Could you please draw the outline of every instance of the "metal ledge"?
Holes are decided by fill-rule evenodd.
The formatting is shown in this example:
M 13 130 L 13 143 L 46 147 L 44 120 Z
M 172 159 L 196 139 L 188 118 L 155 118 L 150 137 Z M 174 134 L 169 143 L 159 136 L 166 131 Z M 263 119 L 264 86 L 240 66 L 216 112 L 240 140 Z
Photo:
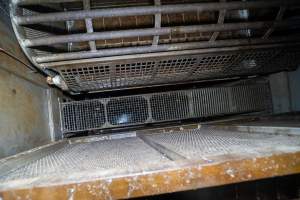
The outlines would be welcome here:
M 278 135 L 263 133 L 247 133 L 236 131 L 217 130 L 210 126 L 200 127 L 194 129 L 160 133 L 153 130 L 146 134 L 137 132 L 114 136 L 110 135 L 71 140 L 66 145 L 55 152 L 21 167 L 17 166 L 5 175 L 0 177 L 0 196 L 3 200 L 16 198 L 49 199 L 122 199 L 208 187 L 291 174 L 300 173 L 300 140 L 299 135 Z M 156 144 L 154 149 L 152 143 Z

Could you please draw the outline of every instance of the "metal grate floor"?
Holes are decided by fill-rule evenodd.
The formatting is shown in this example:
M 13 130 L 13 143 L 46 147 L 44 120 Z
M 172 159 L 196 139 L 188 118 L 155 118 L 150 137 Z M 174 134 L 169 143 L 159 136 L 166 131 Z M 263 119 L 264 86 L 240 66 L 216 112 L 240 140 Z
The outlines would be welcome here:
M 128 138 L 90 142 L 77 143 L 73 144 L 67 144 L 62 148 L 53 153 L 19 168 L 0 178 L 0 182 L 22 179 L 27 179 L 39 177 L 48 177 L 51 175 L 55 176 L 76 173 L 84 171 L 99 170 L 100 173 L 113 168 L 120 169 L 128 169 L 136 167 L 146 166 L 154 162 L 157 163 L 169 161 L 168 159 L 147 145 L 140 139 L 136 137 Z M 147 159 L 145 159 L 145 155 L 147 155 Z
M 201 130 L 197 130 L 181 131 L 174 133 L 168 133 L 158 134 L 153 136 L 149 136 L 150 139 L 156 143 L 161 145 L 172 151 L 177 153 L 183 156 L 188 159 L 202 159 L 206 160 L 210 157 L 222 155 L 235 154 L 248 154 L 255 155 L 259 156 L 261 152 L 267 149 L 279 149 L 283 148 L 287 149 L 295 147 L 300 148 L 300 142 L 294 138 L 280 135 L 276 135 L 256 133 L 249 134 L 236 131 L 215 130 L 208 128 L 202 128 Z
M 159 170 L 165 170 L 171 167 L 177 166 L 177 161 L 182 161 L 197 160 L 204 164 L 217 163 L 232 159 L 236 159 L 245 156 L 254 158 L 268 156 L 278 153 L 288 153 L 300 151 L 300 135 L 269 134 L 263 133 L 248 133 L 231 130 L 225 130 L 215 129 L 209 126 L 205 126 L 195 129 L 191 129 L 172 132 L 157 133 L 139 133 L 133 132 L 116 135 L 100 136 L 68 140 L 64 145 L 45 156 L 42 156 L 35 160 L 28 162 L 21 162 L 17 165 L 14 165 L 11 170 L 0 173 L 0 191 L 4 189 L 17 187 L 33 187 L 43 185 L 60 184 L 68 182 L 79 182 L 86 181 L 91 179 L 104 178 L 116 176 L 128 176 L 133 174 L 148 173 Z M 13 159 L 22 160 L 24 154 Z M 171 155 L 169 154 L 177 154 L 177 158 Z M 28 152 L 24 155 L 32 153 Z

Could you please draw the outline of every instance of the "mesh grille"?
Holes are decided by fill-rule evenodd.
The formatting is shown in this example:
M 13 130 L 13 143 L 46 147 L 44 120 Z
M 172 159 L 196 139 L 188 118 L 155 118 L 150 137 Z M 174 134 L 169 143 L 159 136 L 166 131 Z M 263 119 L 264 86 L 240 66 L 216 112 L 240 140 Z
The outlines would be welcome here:
M 94 137 L 89 141 L 82 142 L 68 143 L 58 149 L 54 152 L 28 163 L 23 161 L 19 166 L 14 166 L 11 170 L 0 176 L 0 188 L 9 185 L 9 181 L 15 184 L 23 184 L 28 187 L 32 182 L 34 186 L 42 183 L 48 184 L 61 180 L 67 181 L 74 180 L 80 172 L 83 178 L 81 182 L 90 178 L 116 176 L 116 173 L 123 172 L 127 175 L 134 175 L 153 171 L 153 165 L 159 165 L 163 171 L 169 168 L 167 166 L 174 166 L 174 161 L 171 161 L 167 158 L 168 154 L 163 154 L 144 142 L 145 138 L 152 141 L 157 144 L 161 145 L 163 149 L 167 149 L 187 159 L 206 161 L 205 164 L 209 161 L 213 164 L 224 160 L 240 159 L 250 155 L 256 157 L 269 156 L 278 152 L 283 153 L 299 151 L 300 147 L 299 135 L 289 136 L 285 134 L 246 133 L 235 130 L 230 131 L 222 130 L 216 130 L 210 127 L 203 127 L 200 129 L 194 129 L 163 133 L 152 131 L 153 134 L 143 135 L 143 140 L 138 137 L 111 139 L 99 139 L 99 137 Z M 21 155 L 15 159 L 24 159 Z
M 143 83 L 143 81 L 151 81 L 152 75 L 154 72 L 155 62 L 138 62 L 134 63 L 118 64 L 116 66 L 115 77 L 115 81 L 112 82 L 112 86 L 115 87 L 120 87 L 128 85 L 138 85 Z
M 150 99 L 152 114 L 152 116 L 153 120 L 158 121 L 163 121 L 167 120 L 180 119 L 189 118 L 190 111 L 189 110 L 189 98 L 186 93 L 182 92 L 173 92 L 175 93 L 161 94 L 153 95 Z
M 111 99 L 107 104 L 108 122 L 112 125 L 124 125 L 141 123 L 145 123 L 149 116 L 147 100 L 144 97 L 140 96 L 136 96 L 134 97 L 130 97 L 115 99 Z
M 186 79 L 189 74 L 189 73 L 193 68 L 197 61 L 197 57 L 190 57 L 186 56 L 188 57 L 183 57 L 176 59 L 163 60 L 158 62 L 157 72 L 156 77 L 159 81 L 166 81 L 164 80 L 173 81 L 178 81 L 184 79 Z
M 146 144 L 139 138 L 127 138 L 119 140 L 109 140 L 86 143 L 70 144 L 58 150 L 53 154 L 48 155 L 36 161 L 18 169 L 9 175 L 4 177 L 0 177 L 0 181 L 1 183 L 5 181 L 12 180 L 31 178 L 38 176 L 42 176 L 51 174 L 54 175 L 61 174 L 59 175 L 67 174 L 71 171 L 77 173 L 85 170 L 89 171 L 94 170 L 108 170 L 114 168 L 120 169 L 125 168 L 134 168 L 134 166 L 139 166 L 145 164 L 158 163 L 168 161 L 166 158 Z M 145 161 L 145 155 L 147 155 L 147 159 Z
M 156 143 L 161 145 L 170 150 L 184 156 L 189 159 L 196 159 L 200 157 L 206 159 L 212 156 L 240 153 L 258 153 L 258 149 L 262 147 L 274 148 L 278 147 L 284 143 L 284 136 L 264 135 L 260 133 L 244 134 L 236 131 L 232 131 L 220 130 L 216 131 L 213 129 L 208 128 L 204 128 L 199 130 L 181 131 L 170 133 L 154 134 L 148 137 Z M 300 144 L 299 141 L 294 141 L 290 137 L 289 144 L 292 146 Z
M 176 58 L 165 57 L 161 57 L 142 59 L 138 59 L 101 63 L 84 64 L 72 66 L 72 68 L 65 66 L 57 68 L 63 77 L 70 89 L 77 92 L 84 91 L 130 87 L 137 86 L 161 84 L 167 83 L 184 82 L 217 78 L 227 78 L 235 76 L 261 74 L 273 72 L 294 67 L 299 60 L 295 59 L 300 53 L 294 52 L 288 52 L 284 50 L 273 50 L 267 49 L 258 51 L 248 51 L 219 53 L 207 55 L 196 55 L 176 56 Z M 277 55 L 281 55 L 279 59 Z
M 78 102 L 74 102 L 65 106 L 63 106 L 62 110 L 64 114 L 63 117 L 64 125 L 66 129 L 70 131 L 87 130 L 92 129 L 99 128 L 103 126 L 105 122 L 105 111 L 104 104 L 102 103 L 98 100 L 93 100 L 91 101 L 87 101 L 83 103 Z
M 259 87 L 261 88 L 254 87 L 250 85 L 247 85 L 242 88 L 236 87 L 231 88 L 233 107 L 231 108 L 235 110 L 233 111 L 239 112 L 243 111 L 245 112 L 250 111 L 254 109 L 261 110 L 263 110 L 268 106 L 264 100 L 266 97 L 263 95 L 269 96 L 271 99 L 271 95 L 268 87 Z
M 247 74 L 254 70 L 258 72 L 262 72 L 267 71 L 266 67 L 270 67 L 267 63 L 275 57 L 275 56 L 279 54 L 279 51 L 275 50 L 270 50 L 268 51 L 249 51 L 237 56 L 237 59 L 235 59 L 231 67 L 232 72 L 233 71 L 239 71 L 242 75 L 243 73 Z
M 211 88 L 213 89 L 199 90 L 193 90 L 192 93 L 192 100 L 194 109 L 194 113 L 197 117 L 217 115 L 229 113 L 231 112 L 230 105 L 229 92 L 231 91 L 227 88 Z M 242 87 L 241 87 L 241 89 L 246 89 Z
M 91 100 L 61 103 L 62 127 L 63 132 L 67 132 L 78 131 L 86 129 L 94 129 L 124 126 L 157 122 L 177 120 L 198 117 L 205 117 L 237 113 L 241 113 L 259 111 L 266 111 L 270 109 L 271 101 L 271 97 L 269 91 L 268 83 L 264 81 L 260 82 L 251 82 L 247 83 L 243 82 L 239 85 L 219 87 L 167 92 L 123 97 L 117 97 L 98 100 Z

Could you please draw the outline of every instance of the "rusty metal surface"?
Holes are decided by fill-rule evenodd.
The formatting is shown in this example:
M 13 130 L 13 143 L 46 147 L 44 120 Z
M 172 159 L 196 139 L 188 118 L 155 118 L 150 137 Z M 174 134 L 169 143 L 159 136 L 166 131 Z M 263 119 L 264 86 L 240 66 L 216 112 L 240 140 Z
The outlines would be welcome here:
M 226 184 L 296 173 L 300 173 L 300 144 L 299 136 L 282 134 L 277 135 L 264 133 L 247 133 L 236 131 L 219 130 L 206 126 L 194 129 L 160 133 L 156 132 L 149 134 L 135 132 L 70 140 L 67 144 L 55 152 L 21 167 L 17 166 L 9 172 L 1 176 L 0 193 L 1 199 L 29 198 L 34 199 L 42 198 L 47 199 L 120 199 L 179 191 Z M 150 140 L 158 145 L 154 148 L 146 141 Z M 178 157 L 170 156 L 170 151 L 182 156 Z

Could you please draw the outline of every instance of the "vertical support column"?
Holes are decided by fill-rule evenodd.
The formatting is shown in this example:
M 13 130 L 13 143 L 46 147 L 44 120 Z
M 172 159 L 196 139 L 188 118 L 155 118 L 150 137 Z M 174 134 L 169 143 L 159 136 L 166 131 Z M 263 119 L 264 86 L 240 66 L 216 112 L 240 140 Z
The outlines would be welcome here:
M 219 11 L 218 24 L 223 24 L 225 19 L 226 12 L 225 8 L 224 10 L 221 10 Z M 219 34 L 219 32 L 214 32 L 210 39 L 211 42 L 215 41 L 217 38 Z M 220 2 L 226 2 L 226 0 L 220 0 Z
M 157 13 L 159 14 L 155 14 L 155 28 L 161 28 L 161 13 Z M 159 40 L 159 36 L 157 35 L 156 34 L 153 38 L 153 42 L 152 45 L 154 46 L 158 45 Z M 160 6 L 161 4 L 160 0 L 154 0 L 155 6 Z
M 109 100 L 105 98 L 106 99 L 101 99 L 100 101 L 104 106 L 104 112 L 105 118 L 105 122 L 103 126 L 103 128 L 111 127 L 111 126 L 108 119 L 107 105 Z
M 265 39 L 266 39 L 274 32 L 276 24 L 276 22 L 281 20 L 285 12 L 286 8 L 287 7 L 282 7 L 284 6 L 280 7 L 279 11 L 278 12 L 275 20 L 271 28 L 268 29 L 262 38 Z
M 155 28 L 161 28 L 161 13 L 157 13 L 159 14 L 155 14 L 155 23 L 154 21 L 155 25 Z M 154 80 L 156 76 L 158 68 L 159 62 L 155 62 L 154 69 L 153 67 L 152 78 L 150 79 Z M 158 35 L 154 35 L 152 44 L 153 46 L 157 46 L 159 42 L 159 37 Z M 160 6 L 161 4 L 160 0 L 154 0 L 155 7 L 156 6 Z
M 153 122 L 153 119 L 152 112 L 150 99 L 152 95 L 150 93 L 149 95 L 145 95 L 146 101 L 147 99 L 148 112 L 148 116 L 147 123 L 149 123 Z
M 91 33 L 95 32 L 93 30 L 93 26 L 92 19 L 90 18 L 86 18 L 85 21 L 87 33 Z M 90 10 L 90 0 L 83 0 L 83 4 L 84 10 Z M 91 51 L 96 51 L 96 45 L 95 41 L 89 41 L 89 46 Z
M 66 27 L 68 32 L 71 32 L 74 25 L 74 21 L 73 20 L 71 21 L 66 21 Z M 72 52 L 73 42 L 68 42 L 68 46 L 67 49 L 68 47 L 68 52 Z
M 194 90 L 190 90 L 189 92 L 185 92 L 189 99 L 188 100 L 189 104 L 190 118 L 195 118 L 196 116 L 194 110 L 194 103 L 195 105 L 194 101 L 195 97 L 194 99 Z
M 280 73 L 272 74 L 269 76 L 270 86 L 272 96 L 273 106 L 273 113 L 277 114 L 282 113 L 291 112 L 291 97 L 288 76 L 287 72 L 278 72 Z

